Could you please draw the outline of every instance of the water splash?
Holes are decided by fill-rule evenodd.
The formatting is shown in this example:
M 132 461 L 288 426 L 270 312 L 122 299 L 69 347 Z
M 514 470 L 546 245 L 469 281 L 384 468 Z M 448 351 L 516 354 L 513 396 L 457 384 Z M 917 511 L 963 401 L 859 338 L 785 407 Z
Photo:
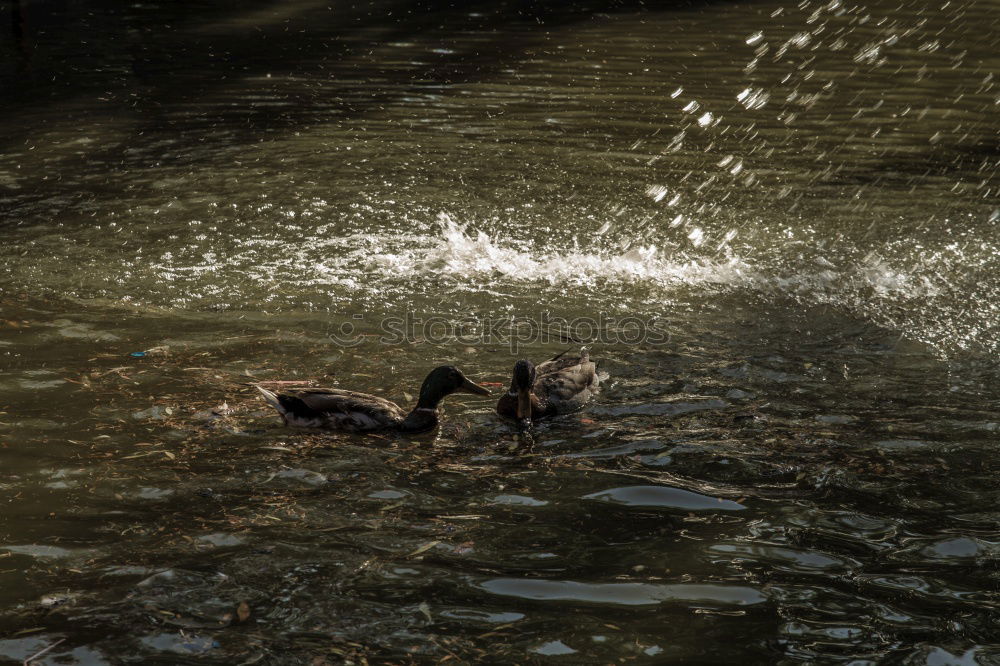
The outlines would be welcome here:
M 426 246 L 389 254 L 378 254 L 372 258 L 371 269 L 388 270 L 397 277 L 412 277 L 432 275 L 448 275 L 482 284 L 498 281 L 593 284 L 599 281 L 644 282 L 659 284 L 732 284 L 754 279 L 754 272 L 738 258 L 715 261 L 694 258 L 682 253 L 672 254 L 653 245 L 636 244 L 621 250 L 583 249 L 576 238 L 565 248 L 540 249 L 523 242 L 493 238 L 482 231 L 472 231 L 442 213 L 440 236 Z M 703 240 L 701 229 L 690 238 L 695 245 Z

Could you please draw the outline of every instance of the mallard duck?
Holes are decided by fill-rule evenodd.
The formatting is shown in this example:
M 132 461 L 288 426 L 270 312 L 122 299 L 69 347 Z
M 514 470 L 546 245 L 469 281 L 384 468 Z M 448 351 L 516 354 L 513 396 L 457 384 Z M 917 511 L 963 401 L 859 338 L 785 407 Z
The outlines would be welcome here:
M 497 409 L 499 415 L 522 422 L 526 422 L 579 409 L 596 393 L 600 381 L 596 371 L 596 364 L 590 361 L 589 353 L 584 347 L 579 356 L 565 357 L 566 351 L 537 366 L 527 360 L 518 360 L 514 366 L 510 390 L 498 400 Z
M 466 378 L 461 371 L 452 366 L 442 366 L 430 371 L 422 385 L 416 406 L 408 413 L 394 403 L 378 396 L 338 389 L 306 389 L 277 394 L 258 385 L 256 387 L 266 401 L 280 413 L 286 425 L 357 432 L 381 430 L 393 430 L 412 433 L 427 431 L 437 427 L 439 418 L 438 405 L 445 396 L 458 391 L 489 396 L 489 391 Z

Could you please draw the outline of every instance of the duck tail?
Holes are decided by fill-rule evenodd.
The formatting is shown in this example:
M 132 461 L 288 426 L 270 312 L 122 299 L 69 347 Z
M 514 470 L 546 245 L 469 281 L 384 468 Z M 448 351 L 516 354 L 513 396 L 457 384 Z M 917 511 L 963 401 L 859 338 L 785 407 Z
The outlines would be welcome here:
M 285 407 L 282 404 L 277 394 L 260 386 L 255 384 L 254 387 L 259 391 L 266 402 L 274 408 L 281 414 L 284 415 L 286 411 Z

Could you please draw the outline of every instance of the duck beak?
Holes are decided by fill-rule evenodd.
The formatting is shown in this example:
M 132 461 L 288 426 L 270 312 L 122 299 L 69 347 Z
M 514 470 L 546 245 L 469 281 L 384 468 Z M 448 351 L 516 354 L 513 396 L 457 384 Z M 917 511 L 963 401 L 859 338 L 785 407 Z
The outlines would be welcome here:
M 530 422 L 532 412 L 531 407 L 530 392 L 530 388 L 526 387 L 519 387 L 517 393 L 517 406 L 516 415 L 518 420 L 522 422 Z
M 491 395 L 489 390 L 474 383 L 466 377 L 463 382 L 457 390 L 459 392 L 464 392 L 479 395 Z

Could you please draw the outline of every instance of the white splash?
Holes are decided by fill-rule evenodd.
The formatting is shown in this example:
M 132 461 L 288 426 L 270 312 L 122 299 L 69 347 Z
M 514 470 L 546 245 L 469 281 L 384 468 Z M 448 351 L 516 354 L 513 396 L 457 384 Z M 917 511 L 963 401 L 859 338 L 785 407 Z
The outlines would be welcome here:
M 602 280 L 641 281 L 661 284 L 672 283 L 732 283 L 743 282 L 750 278 L 750 271 L 740 260 L 734 259 L 718 262 L 692 259 L 687 257 L 673 258 L 654 245 L 635 245 L 619 252 L 581 249 L 575 246 L 562 249 L 539 249 L 512 241 L 499 241 L 480 231 L 469 231 L 443 214 L 440 218 L 442 227 L 440 240 L 427 247 L 372 256 L 373 268 L 391 271 L 393 276 L 406 277 L 425 275 L 450 275 L 477 282 L 505 281 L 588 284 Z M 696 245 L 701 243 L 703 236 L 700 229 L 690 237 Z
M 706 213 L 666 208 L 671 195 L 665 186 L 653 186 L 647 194 L 661 203 L 656 235 L 630 228 L 627 219 L 595 226 L 600 230 L 590 234 L 549 232 L 548 237 L 512 232 L 516 227 L 491 219 L 487 231 L 459 223 L 444 213 L 431 225 L 416 216 L 394 231 L 345 233 L 338 221 L 305 230 L 293 239 L 260 233 L 235 243 L 211 235 L 149 259 L 138 255 L 121 278 L 123 284 L 162 285 L 162 294 L 176 306 L 231 305 L 235 307 L 320 308 L 355 303 L 380 303 L 389 309 L 408 306 L 430 294 L 438 308 L 442 294 L 461 304 L 465 294 L 488 293 L 521 296 L 578 291 L 599 307 L 634 309 L 694 290 L 709 293 L 747 292 L 836 307 L 943 349 L 1000 346 L 991 322 L 1000 320 L 996 288 L 987 283 L 966 285 L 980 305 L 974 313 L 956 312 L 947 299 L 956 287 L 947 280 L 957 269 L 991 271 L 998 251 L 989 244 L 977 252 L 960 243 L 915 255 L 902 242 L 871 249 L 867 254 L 830 248 L 781 236 L 761 236 L 766 221 L 740 228 L 722 225 Z M 742 163 L 736 156 L 725 156 L 719 166 L 731 171 Z M 744 240 L 733 246 L 737 234 Z

